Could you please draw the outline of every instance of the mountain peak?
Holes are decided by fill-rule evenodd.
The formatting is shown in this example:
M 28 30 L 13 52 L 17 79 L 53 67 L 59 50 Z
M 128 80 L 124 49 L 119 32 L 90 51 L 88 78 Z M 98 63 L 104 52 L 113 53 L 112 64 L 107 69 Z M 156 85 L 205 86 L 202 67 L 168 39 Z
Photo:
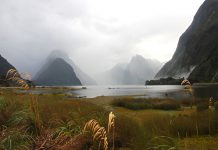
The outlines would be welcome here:
M 133 56 L 129 63 L 123 64 L 119 64 L 115 65 L 112 69 L 108 71 L 104 74 L 100 75 L 97 80 L 102 84 L 112 84 L 131 85 L 144 85 L 145 81 L 148 80 L 153 79 L 153 78 L 159 69 L 161 65 L 162 64 L 157 62 L 159 61 L 155 61 L 150 59 L 146 59 L 142 56 L 140 55 L 136 55 L 134 56 Z
M 133 61 L 144 60 L 146 59 L 142 56 L 138 54 L 136 54 L 136 55 L 132 57 L 131 61 Z
M 67 62 L 74 70 L 76 75 L 79 79 L 83 85 L 94 85 L 97 83 L 94 80 L 85 73 L 71 60 L 66 52 L 62 50 L 53 50 L 48 57 L 46 61 L 45 65 L 39 72 L 36 76 L 36 79 L 41 71 L 46 69 L 49 64 L 55 60 L 55 59 L 60 58 Z
M 46 69 L 42 70 L 39 75 L 37 79 L 36 80 L 36 84 L 38 85 L 55 86 L 66 86 L 77 85 L 81 85 L 81 83 L 79 79 L 77 77 L 73 69 L 66 61 L 61 58 L 57 58 L 55 59 L 47 65 Z
M 66 52 L 61 50 L 54 50 L 50 53 L 49 58 L 55 59 L 56 58 L 64 58 L 62 59 L 68 58 L 68 56 Z

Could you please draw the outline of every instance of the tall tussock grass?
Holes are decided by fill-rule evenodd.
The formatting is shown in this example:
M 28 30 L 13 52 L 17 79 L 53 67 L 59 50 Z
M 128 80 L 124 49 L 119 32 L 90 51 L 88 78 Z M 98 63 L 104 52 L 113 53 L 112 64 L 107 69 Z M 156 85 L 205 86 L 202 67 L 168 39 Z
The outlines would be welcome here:
M 84 127 L 83 132 L 85 134 L 90 131 L 91 131 L 93 137 L 93 141 L 98 141 L 99 143 L 98 150 L 102 149 L 101 148 L 101 144 L 103 145 L 103 149 L 106 150 L 108 150 L 108 145 L 109 145 L 108 141 L 108 137 L 109 137 L 111 130 L 112 132 L 112 149 L 114 150 L 115 148 L 115 120 L 116 116 L 112 113 L 114 112 L 110 112 L 109 114 L 108 121 L 108 128 L 107 130 L 99 124 L 99 122 L 93 119 L 87 122 Z
M 79 141 L 77 140 L 87 142 L 90 140 L 86 136 L 82 136 L 83 125 L 85 124 L 86 120 L 93 118 L 98 119 L 102 125 L 106 126 L 107 118 L 108 114 L 105 110 L 100 107 L 88 102 L 75 100 L 63 100 L 63 95 L 44 95 L 40 96 L 27 94 L 19 96 L 15 93 L 14 94 L 12 89 L 7 89 L 3 94 L 0 99 L 0 112 L 1 110 L 0 119 L 0 149 L 7 149 L 2 147 L 7 147 L 9 142 L 11 145 L 11 149 L 27 149 L 25 148 L 19 148 L 25 146 L 29 149 L 47 148 L 58 149 L 70 148 L 74 146 L 76 147 L 80 145 L 74 145 Z M 25 143 L 20 143 L 15 141 L 16 138 Z M 17 136 L 11 132 L 18 133 L 19 131 L 20 137 Z M 12 137 L 13 134 L 16 137 Z
M 104 150 L 108 150 L 108 144 L 107 133 L 104 127 L 100 126 L 100 124 L 95 120 L 91 120 L 89 121 L 85 124 L 85 126 L 83 132 L 84 133 L 89 132 L 87 131 L 91 131 L 93 136 L 93 141 L 99 141 L 99 145 L 98 149 L 100 150 L 101 146 L 102 143 Z

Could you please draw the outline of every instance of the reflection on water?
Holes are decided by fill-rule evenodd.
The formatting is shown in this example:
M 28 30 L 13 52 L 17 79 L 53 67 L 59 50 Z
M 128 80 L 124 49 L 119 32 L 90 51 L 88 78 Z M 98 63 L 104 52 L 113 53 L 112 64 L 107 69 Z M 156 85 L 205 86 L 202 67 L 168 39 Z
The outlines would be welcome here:
M 167 98 L 165 97 L 176 99 L 188 99 L 192 97 L 192 95 L 188 90 L 184 90 L 184 86 L 176 85 L 171 85 L 151 86 L 140 86 L 136 85 L 138 86 L 90 86 L 85 90 L 78 90 L 73 92 L 81 96 L 85 96 L 89 98 L 91 98 L 99 96 L 113 96 L 132 95 L 136 95 L 137 97 L 148 98 Z M 213 97 L 218 100 L 218 85 L 205 85 L 203 86 L 193 86 L 194 96 L 197 98 L 204 98 Z
M 136 97 L 145 98 L 164 98 L 183 99 L 187 99 L 192 98 L 192 94 L 187 90 L 184 90 L 184 86 L 169 85 L 153 86 L 133 85 L 128 85 L 124 86 L 87 86 L 86 88 L 77 86 L 78 87 L 72 87 L 67 90 L 54 89 L 45 90 L 47 89 L 40 89 L 29 91 L 36 94 L 43 93 L 60 93 L 75 94 L 81 97 L 93 98 L 99 96 L 118 96 L 131 95 L 135 95 Z M 197 86 L 193 86 L 194 96 L 197 98 L 206 98 L 213 97 L 218 100 L 218 85 L 195 85 Z M 75 88 L 77 89 L 79 90 L 75 90 Z
M 138 97 L 146 97 L 144 98 L 156 97 L 160 98 L 165 97 L 171 97 L 176 98 L 174 97 L 179 97 L 180 94 L 177 94 L 177 91 L 180 91 L 184 88 L 180 86 L 149 86 L 133 85 L 131 85 L 126 86 L 88 86 L 87 89 L 83 90 L 77 90 L 72 92 L 81 96 L 86 96 L 87 98 L 91 98 L 99 96 L 117 96 L 130 95 L 134 95 Z M 185 96 L 185 94 L 182 95 Z
M 213 84 L 215 85 L 204 85 L 194 86 L 194 96 L 198 98 L 205 98 L 212 97 L 217 100 L 218 100 L 218 84 Z

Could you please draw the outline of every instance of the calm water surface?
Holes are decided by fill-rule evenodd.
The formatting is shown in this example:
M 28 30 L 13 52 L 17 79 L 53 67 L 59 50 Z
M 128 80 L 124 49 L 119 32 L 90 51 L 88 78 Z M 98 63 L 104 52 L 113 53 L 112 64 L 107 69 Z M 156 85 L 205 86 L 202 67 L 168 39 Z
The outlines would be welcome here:
M 95 98 L 93 97 L 104 96 L 115 96 L 134 95 L 135 97 L 144 98 L 167 98 L 165 97 L 176 99 L 187 99 L 192 98 L 192 94 L 187 90 L 184 90 L 184 86 L 176 85 L 168 85 L 154 86 L 134 85 L 118 86 L 120 85 L 116 86 L 86 86 L 86 89 L 82 89 L 82 87 L 80 86 L 74 86 L 71 88 L 75 88 L 79 90 L 75 90 L 68 89 L 70 90 L 50 89 L 39 89 L 30 91 L 30 92 L 38 94 L 43 93 L 60 93 L 75 94 L 80 97 Z M 213 97 L 218 100 L 218 84 L 216 85 L 199 85 L 193 86 L 193 93 L 196 98 L 206 98 Z
M 184 89 L 180 86 L 152 86 L 134 85 L 129 85 L 125 86 L 87 86 L 87 89 L 83 89 L 74 91 L 72 92 L 81 96 L 86 96 L 87 98 L 91 98 L 99 96 L 119 96 L 130 95 L 134 95 L 138 97 L 147 97 L 145 98 L 152 97 L 157 97 L 170 96 L 172 92 L 173 93 L 177 93 L 175 92 Z
M 80 96 L 84 96 L 88 98 L 91 98 L 99 96 L 116 96 L 131 95 L 135 95 L 136 97 L 149 98 L 163 98 L 167 97 L 177 99 L 191 98 L 193 96 L 192 95 L 188 90 L 184 90 L 184 87 L 179 85 L 169 85 L 153 86 L 149 86 L 137 85 L 131 86 L 127 85 L 129 86 L 87 86 L 87 89 L 83 89 L 74 91 L 72 92 Z M 203 86 L 197 85 L 199 86 L 193 86 L 194 96 L 198 98 L 204 98 L 213 97 L 217 99 L 218 99 L 218 85 L 201 85 Z

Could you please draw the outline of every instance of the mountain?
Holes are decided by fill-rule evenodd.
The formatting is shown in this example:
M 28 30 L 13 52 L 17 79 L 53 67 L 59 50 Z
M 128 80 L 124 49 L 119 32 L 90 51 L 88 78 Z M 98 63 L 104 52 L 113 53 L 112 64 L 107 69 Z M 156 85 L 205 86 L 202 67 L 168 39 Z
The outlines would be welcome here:
M 0 55 L 0 79 L 5 79 L 6 75 L 8 71 L 8 70 L 13 69 L 15 69 L 15 67 L 10 64 L 7 60 Z
M 81 85 L 81 83 L 79 79 L 77 77 L 72 67 L 66 61 L 61 58 L 58 58 L 54 59 L 44 66 L 38 75 L 38 77 L 34 80 L 36 84 L 37 85 L 54 86 L 66 86 L 77 85 Z
M 218 82 L 218 41 L 217 43 L 218 35 L 218 0 L 206 0 L 199 9 L 194 18 L 193 21 L 189 27 L 182 35 L 179 40 L 177 48 L 171 60 L 164 65 L 161 70 L 157 73 L 156 78 L 173 77 L 179 78 L 180 77 L 184 77 L 195 82 Z
M 159 70 L 161 65 L 161 63 L 155 60 L 147 59 L 146 59 L 139 55 L 137 55 L 133 57 L 130 62 L 127 66 L 125 70 L 125 72 L 124 83 L 129 84 L 144 84 L 146 80 L 153 79 L 155 75 Z
M 48 62 L 45 64 L 49 64 L 47 63 L 57 58 L 62 58 L 64 60 L 73 68 L 76 75 L 79 79 L 81 81 L 82 85 L 95 85 L 97 84 L 96 81 L 95 81 L 85 73 L 76 65 L 75 64 L 68 56 L 65 52 L 59 50 L 56 50 L 52 51 L 50 55 L 48 57 L 46 61 Z M 36 79 L 37 77 L 39 73 L 37 73 L 36 75 Z
M 130 85 L 137 84 L 141 85 L 145 84 L 145 81 L 148 80 L 153 79 L 156 73 L 157 73 L 161 66 L 161 63 L 155 60 L 147 59 L 146 59 L 139 55 L 137 55 L 133 57 L 129 63 L 123 64 L 118 64 L 115 66 L 110 70 L 98 76 L 98 80 L 99 84 L 115 84 L 120 85 L 118 84 L 125 85 Z
M 124 74 L 125 70 L 127 64 L 118 64 L 116 65 L 111 69 L 103 73 L 96 75 L 96 80 L 98 84 L 105 85 L 111 85 L 109 84 L 116 85 L 120 85 L 124 84 L 123 81 Z

